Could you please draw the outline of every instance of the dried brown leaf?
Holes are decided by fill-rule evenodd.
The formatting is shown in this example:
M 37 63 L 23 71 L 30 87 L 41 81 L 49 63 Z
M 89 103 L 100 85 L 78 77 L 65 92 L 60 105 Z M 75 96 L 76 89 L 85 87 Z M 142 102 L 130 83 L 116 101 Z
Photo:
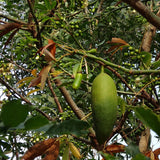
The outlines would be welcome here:
M 57 138 L 50 138 L 52 139 L 45 140 L 36 144 L 30 148 L 28 150 L 21 159 L 22 160 L 32 160 L 36 157 L 44 154 L 47 149 L 49 148 L 55 143 L 56 139 Z
M 45 55 L 45 59 L 47 62 L 51 62 L 49 61 L 55 60 L 55 58 L 56 46 L 54 41 L 50 39 L 48 39 L 48 44 L 44 47 L 43 48 L 41 52 L 41 55 L 45 54 L 43 55 Z M 47 50 L 48 48 L 49 50 L 50 51 Z
M 145 154 L 145 156 L 153 159 L 154 156 L 154 160 L 159 160 L 158 156 L 160 155 L 160 148 L 159 148 L 154 151 L 147 151 Z
M 139 143 L 139 149 L 141 153 L 143 153 L 147 151 L 149 141 L 150 135 L 150 129 L 148 128 L 146 129 L 141 133 L 141 137 Z
M 40 83 L 41 83 L 41 76 L 39 74 L 39 76 L 32 80 L 29 85 L 28 88 L 36 86 Z
M 58 140 L 56 141 L 55 142 L 45 153 L 46 154 L 45 158 L 42 159 L 44 160 L 57 160 L 59 153 L 59 151 L 60 145 Z
M 36 86 L 41 83 L 41 89 L 43 90 L 46 80 L 48 76 L 48 72 L 49 72 L 51 68 L 51 64 L 48 65 L 41 70 L 38 76 L 39 77 L 37 77 L 31 81 L 28 87 L 31 87 Z
M 10 32 L 11 31 L 16 28 L 20 28 L 21 26 L 21 24 L 17 23 L 8 23 L 0 25 L 0 31 L 1 29 L 0 36 L 1 37 L 6 34 Z
M 46 80 L 48 76 L 48 74 L 51 68 L 51 67 L 50 63 L 48 66 L 44 67 L 40 73 L 41 79 L 41 87 L 42 91 L 45 85 Z
M 111 154 L 116 153 L 124 152 L 125 147 L 126 146 L 122 145 L 110 144 L 112 145 L 108 145 L 105 149 L 105 151 Z
M 7 45 L 8 45 L 10 40 L 14 37 L 14 35 L 18 32 L 19 28 L 18 28 L 12 32 L 7 40 L 4 45 L 4 49 L 5 49 Z
M 113 40 L 106 42 L 111 44 L 114 43 L 118 43 L 124 45 L 128 45 L 128 43 L 120 38 L 113 38 L 111 39 Z

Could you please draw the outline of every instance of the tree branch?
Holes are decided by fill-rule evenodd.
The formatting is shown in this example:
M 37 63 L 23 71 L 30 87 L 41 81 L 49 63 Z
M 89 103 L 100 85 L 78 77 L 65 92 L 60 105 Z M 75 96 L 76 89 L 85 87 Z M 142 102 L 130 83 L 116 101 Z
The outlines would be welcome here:
M 0 13 L 0 17 L 7 19 L 13 22 L 25 25 L 26 25 L 28 24 L 24 22 L 16 19 L 12 17 L 10 17 L 6 15 L 4 15 Z
M 29 7 L 34 20 L 36 25 L 37 31 L 37 38 L 39 41 L 39 47 L 38 45 L 39 48 L 42 47 L 42 41 L 40 31 L 39 24 L 36 17 L 34 13 L 33 7 L 31 1 L 32 0 L 27 0 L 28 2 Z
M 121 66 L 105 60 L 106 59 L 104 59 L 100 57 L 98 57 L 92 54 L 81 51 L 78 51 L 74 53 L 79 54 L 92 59 L 102 62 L 106 65 L 112 67 L 113 67 L 125 72 L 126 73 L 133 75 L 141 75 L 145 74 L 143 75 L 148 75 L 152 73 L 153 74 L 159 74 L 160 72 L 160 70 L 132 70 L 125 68 Z
M 60 113 L 64 112 L 63 111 L 63 110 L 57 96 L 56 95 L 51 84 L 51 82 L 48 78 L 48 85 L 51 92 L 53 96 L 55 102 L 57 106 Z
M 72 109 L 75 114 L 79 119 L 84 119 L 82 120 L 87 121 L 84 117 L 86 117 L 84 113 L 76 104 L 73 100 L 70 94 L 67 89 L 63 86 L 62 85 L 61 81 L 59 80 L 61 79 L 56 79 L 54 80 L 56 85 L 59 89 L 64 97 L 66 101 Z M 90 127 L 90 131 L 94 136 L 95 134 L 95 133 L 93 129 L 91 128 Z M 51 73 L 55 72 L 54 71 L 53 67 L 51 70 Z
M 12 94 L 12 92 L 18 95 L 21 99 L 27 103 L 27 104 L 32 105 L 32 104 L 29 100 L 24 97 L 17 91 L 6 82 L 1 78 L 0 79 L 0 83 L 3 84 Z M 37 107 L 35 110 L 47 118 L 48 120 L 52 121 L 56 120 L 54 119 L 39 109 Z
M 151 23 L 153 25 L 159 29 L 160 29 L 160 18 L 157 16 L 152 12 L 151 12 L 149 8 L 146 7 L 148 6 L 146 6 L 139 0 L 123 0 L 123 2 L 127 3 L 129 5 L 142 15 L 143 17 L 147 19 L 147 21 Z

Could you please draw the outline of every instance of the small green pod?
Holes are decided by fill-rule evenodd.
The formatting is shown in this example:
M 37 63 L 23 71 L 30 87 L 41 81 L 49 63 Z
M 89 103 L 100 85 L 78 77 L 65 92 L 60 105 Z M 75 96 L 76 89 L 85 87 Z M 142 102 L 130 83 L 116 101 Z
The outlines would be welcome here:
M 99 143 L 99 144 L 103 144 L 107 139 L 110 135 L 113 129 L 117 115 L 117 93 L 115 84 L 112 78 L 107 74 L 102 71 L 94 80 L 93 82 L 91 94 L 92 106 L 92 112 L 94 125 L 97 139 Z
M 72 85 L 73 89 L 78 89 L 80 87 L 82 79 L 82 73 L 79 73 L 79 71 L 76 75 L 76 76 Z

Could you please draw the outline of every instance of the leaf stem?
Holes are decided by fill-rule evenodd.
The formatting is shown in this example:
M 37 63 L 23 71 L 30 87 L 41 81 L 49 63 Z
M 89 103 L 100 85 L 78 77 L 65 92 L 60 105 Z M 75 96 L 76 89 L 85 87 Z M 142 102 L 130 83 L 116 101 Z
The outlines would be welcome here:
M 125 68 L 121 66 L 105 60 L 103 58 L 99 57 L 96 56 L 89 53 L 83 52 L 85 51 L 79 51 L 78 49 L 78 51 L 74 53 L 79 54 L 92 59 L 103 62 L 105 65 L 113 67 L 118 69 L 126 73 L 133 75 L 141 75 L 146 74 L 144 75 L 151 74 L 159 74 L 160 72 L 160 70 L 134 70 Z

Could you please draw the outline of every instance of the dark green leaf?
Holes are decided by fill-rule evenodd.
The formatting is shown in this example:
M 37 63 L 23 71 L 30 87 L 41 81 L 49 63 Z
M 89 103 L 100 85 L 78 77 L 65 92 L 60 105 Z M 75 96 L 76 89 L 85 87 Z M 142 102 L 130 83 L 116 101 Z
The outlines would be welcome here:
M 157 61 L 156 61 L 151 64 L 151 68 L 154 69 L 158 69 L 156 68 L 160 67 L 160 60 L 159 60 Z
M 0 147 L 0 158 L 4 159 L 9 159 L 9 157 L 5 155 L 3 151 L 2 151 Z M 2 157 L 3 157 L 4 158 L 2 158 Z
M 151 64 L 151 59 L 152 57 L 151 53 L 143 51 L 139 54 L 142 54 L 140 55 L 145 57 L 142 57 L 142 60 L 146 67 L 149 67 Z
M 39 128 L 49 123 L 48 119 L 43 116 L 39 115 L 32 117 L 26 121 L 24 125 L 25 125 L 25 129 L 30 130 Z
M 106 153 L 100 152 L 103 156 L 105 159 L 110 160 L 119 160 L 117 158 L 111 155 Z
M 132 160 L 150 160 L 150 158 L 144 156 L 144 155 L 140 153 L 138 154 L 134 157 L 133 156 Z
M 127 153 L 133 157 L 140 153 L 139 148 L 137 145 L 133 144 L 129 144 L 126 148 L 125 146 L 126 153 Z
M 28 115 L 29 107 L 26 105 L 20 104 L 22 103 L 18 100 L 12 100 L 14 101 L 10 101 L 4 104 L 2 107 L 1 117 L 4 124 L 9 127 L 15 127 L 17 126 L 26 119 L 27 115 Z
M 152 110 L 144 106 L 139 106 L 141 107 L 136 107 L 134 108 L 136 115 L 143 123 L 149 127 L 154 131 L 160 136 L 160 128 L 159 130 L 160 122 L 160 116 L 155 114 Z
M 46 134 L 51 135 L 58 135 L 69 134 L 73 134 L 79 136 L 83 134 L 87 133 L 87 129 L 89 128 L 89 124 L 87 122 L 79 120 L 71 119 L 72 120 L 67 120 L 61 123 L 53 125 L 46 133 Z

